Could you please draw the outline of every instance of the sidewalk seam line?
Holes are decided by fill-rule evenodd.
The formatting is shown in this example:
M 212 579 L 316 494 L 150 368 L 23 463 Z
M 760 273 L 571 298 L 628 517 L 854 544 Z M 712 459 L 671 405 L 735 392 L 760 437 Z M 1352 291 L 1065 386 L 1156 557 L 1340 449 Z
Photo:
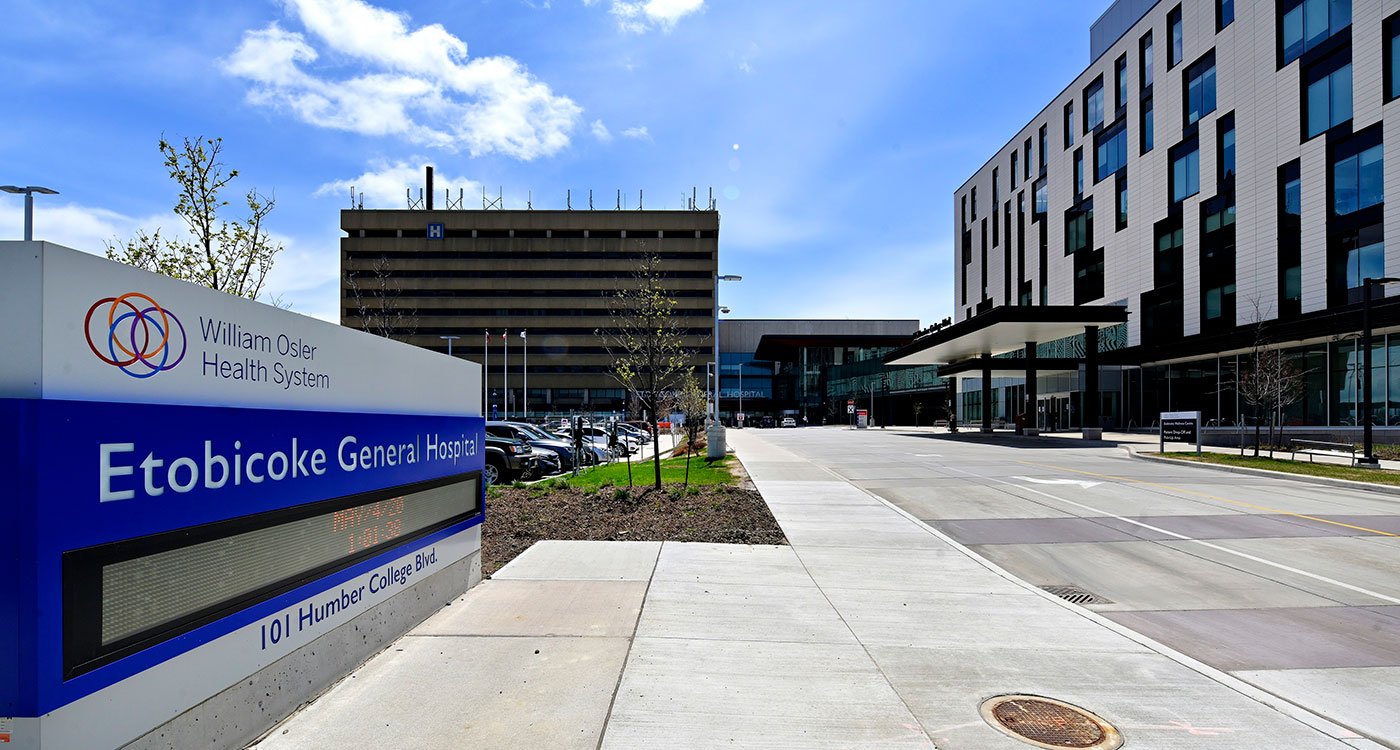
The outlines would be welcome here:
M 631 652 L 635 646 L 641 618 L 645 610 L 646 603 L 659 563 L 659 558 L 667 542 L 661 542 L 657 547 L 656 555 L 646 585 L 631 634 L 628 638 L 628 645 L 609 702 L 602 727 L 594 750 L 602 750 L 620 689 L 630 660 Z

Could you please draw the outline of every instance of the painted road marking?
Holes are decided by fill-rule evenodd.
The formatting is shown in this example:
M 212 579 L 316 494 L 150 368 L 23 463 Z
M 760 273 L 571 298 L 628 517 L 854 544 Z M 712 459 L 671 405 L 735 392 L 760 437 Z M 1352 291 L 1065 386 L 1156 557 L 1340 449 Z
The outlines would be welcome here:
M 1014 476 L 1013 478 L 1029 482 L 1041 484 L 1060 485 L 1076 485 L 1086 489 L 1102 484 L 1102 482 L 1067 479 L 1047 479 L 1023 476 Z
M 1081 503 L 1063 498 L 1035 488 L 996 478 L 977 474 L 957 467 L 950 466 L 946 468 L 980 479 L 1007 485 L 1089 511 L 1100 516 L 1109 517 L 1150 530 L 1238 557 L 1299 575 L 1394 604 L 1400 604 L 1400 599 L 1324 576 L 1209 542 L 1197 539 L 1130 518 L 1118 515 Z
M 1400 534 L 1393 533 L 1304 514 L 1284 511 L 1243 501 L 1235 500 L 1170 485 L 1070 468 L 1025 461 L 1019 461 L 1019 463 L 1089 476 L 1094 476 L 1110 480 L 1159 488 L 1250 508 L 1274 514 L 1278 514 L 1361 531 L 1370 534 L 1391 537 L 1400 537 Z

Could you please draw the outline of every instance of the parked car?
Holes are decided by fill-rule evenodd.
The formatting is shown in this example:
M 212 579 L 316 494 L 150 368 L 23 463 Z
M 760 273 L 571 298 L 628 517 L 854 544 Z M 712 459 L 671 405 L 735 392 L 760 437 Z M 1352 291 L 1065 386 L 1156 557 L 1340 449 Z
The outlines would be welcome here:
M 771 416 L 763 416 L 759 422 L 759 427 L 764 428 L 773 428 L 775 425 L 775 419 Z
M 488 486 L 499 483 L 512 482 L 538 470 L 536 464 L 537 460 L 530 446 L 523 441 L 495 436 L 488 433 L 485 440 L 485 451 L 483 473 L 483 481 Z
M 797 427 L 797 420 L 793 417 L 789 416 L 787 417 L 783 417 L 780 424 L 781 428 L 793 428 Z
M 592 428 L 585 427 L 582 434 L 586 445 L 594 448 L 596 453 L 600 455 L 602 461 L 612 460 L 613 454 L 608 441 L 605 435 L 600 436 L 590 431 Z M 572 442 L 573 440 L 573 434 L 572 429 L 565 428 L 557 431 L 557 433 Z
M 554 461 L 561 471 L 572 471 L 575 461 L 573 445 L 569 442 L 558 438 L 547 437 L 544 433 L 535 430 L 529 425 L 507 422 L 487 422 L 486 431 L 489 435 L 520 440 L 530 445 L 535 453 L 554 457 Z

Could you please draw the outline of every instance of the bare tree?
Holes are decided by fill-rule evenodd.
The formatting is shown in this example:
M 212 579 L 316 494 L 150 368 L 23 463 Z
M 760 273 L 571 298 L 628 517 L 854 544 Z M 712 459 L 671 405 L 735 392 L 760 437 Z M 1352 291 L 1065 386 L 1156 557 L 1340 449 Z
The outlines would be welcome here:
M 218 213 L 230 204 L 219 195 L 239 174 L 236 169 L 226 171 L 220 159 L 222 138 L 185 137 L 179 148 L 162 137 L 158 144 L 169 176 L 180 188 L 174 211 L 185 223 L 191 239 L 174 239 L 163 237 L 159 228 L 152 232 L 139 229 L 135 237 L 121 244 L 107 242 L 106 255 L 110 259 L 250 299 L 258 298 L 281 244 L 273 242 L 263 223 L 275 205 L 275 198 L 250 189 L 243 198 L 249 215 L 245 219 L 225 220 Z
M 691 455 L 695 452 L 695 444 L 708 413 L 709 397 L 700 384 L 697 377 L 686 377 L 677 392 L 677 408 L 684 415 L 686 435 L 686 465 L 684 485 L 687 488 Z
M 916 401 L 912 404 L 912 408 L 915 420 L 915 427 L 919 427 L 919 422 L 920 416 L 925 407 L 923 401 Z
M 1269 422 L 1269 445 L 1275 445 L 1278 418 L 1283 409 L 1300 399 L 1306 392 L 1307 371 L 1298 370 L 1280 348 L 1270 347 L 1260 306 L 1257 299 L 1254 303 L 1255 313 L 1255 336 L 1248 362 L 1241 365 L 1227 385 L 1232 386 L 1244 403 L 1250 407 L 1254 421 L 1254 456 L 1259 457 L 1262 426 L 1266 414 Z
M 402 338 L 415 334 L 418 325 L 417 310 L 401 303 L 402 290 L 399 281 L 392 273 L 387 256 L 381 255 L 370 263 L 367 268 L 355 269 L 353 260 L 347 259 L 344 275 L 344 282 L 363 330 L 387 338 Z
M 639 263 L 630 285 L 621 288 L 615 293 L 610 327 L 595 331 L 612 361 L 610 373 L 654 419 L 658 416 L 669 392 L 674 390 L 691 370 L 693 354 L 684 344 L 683 322 L 676 314 L 677 300 L 665 286 L 659 257 L 647 254 Z M 658 433 L 653 429 L 654 488 L 662 488 Z

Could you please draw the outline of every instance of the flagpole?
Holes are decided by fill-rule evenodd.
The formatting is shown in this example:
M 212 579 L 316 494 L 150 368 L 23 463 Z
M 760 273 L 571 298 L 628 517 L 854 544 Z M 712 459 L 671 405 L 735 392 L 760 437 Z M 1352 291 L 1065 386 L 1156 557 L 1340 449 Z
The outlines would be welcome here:
M 490 339 L 489 328 L 485 332 L 484 361 L 482 373 L 483 387 L 482 415 L 484 419 L 491 419 L 489 409 L 490 405 L 489 400 L 489 341 Z
M 509 420 L 510 415 L 509 408 L 508 353 L 508 334 L 504 329 L 502 334 L 503 346 L 503 395 L 502 408 L 506 420 Z
M 523 400 L 522 419 L 528 420 L 528 341 L 526 336 L 526 332 L 523 328 L 520 333 L 522 340 L 522 358 L 523 356 L 522 370 L 523 386 L 522 384 Z

